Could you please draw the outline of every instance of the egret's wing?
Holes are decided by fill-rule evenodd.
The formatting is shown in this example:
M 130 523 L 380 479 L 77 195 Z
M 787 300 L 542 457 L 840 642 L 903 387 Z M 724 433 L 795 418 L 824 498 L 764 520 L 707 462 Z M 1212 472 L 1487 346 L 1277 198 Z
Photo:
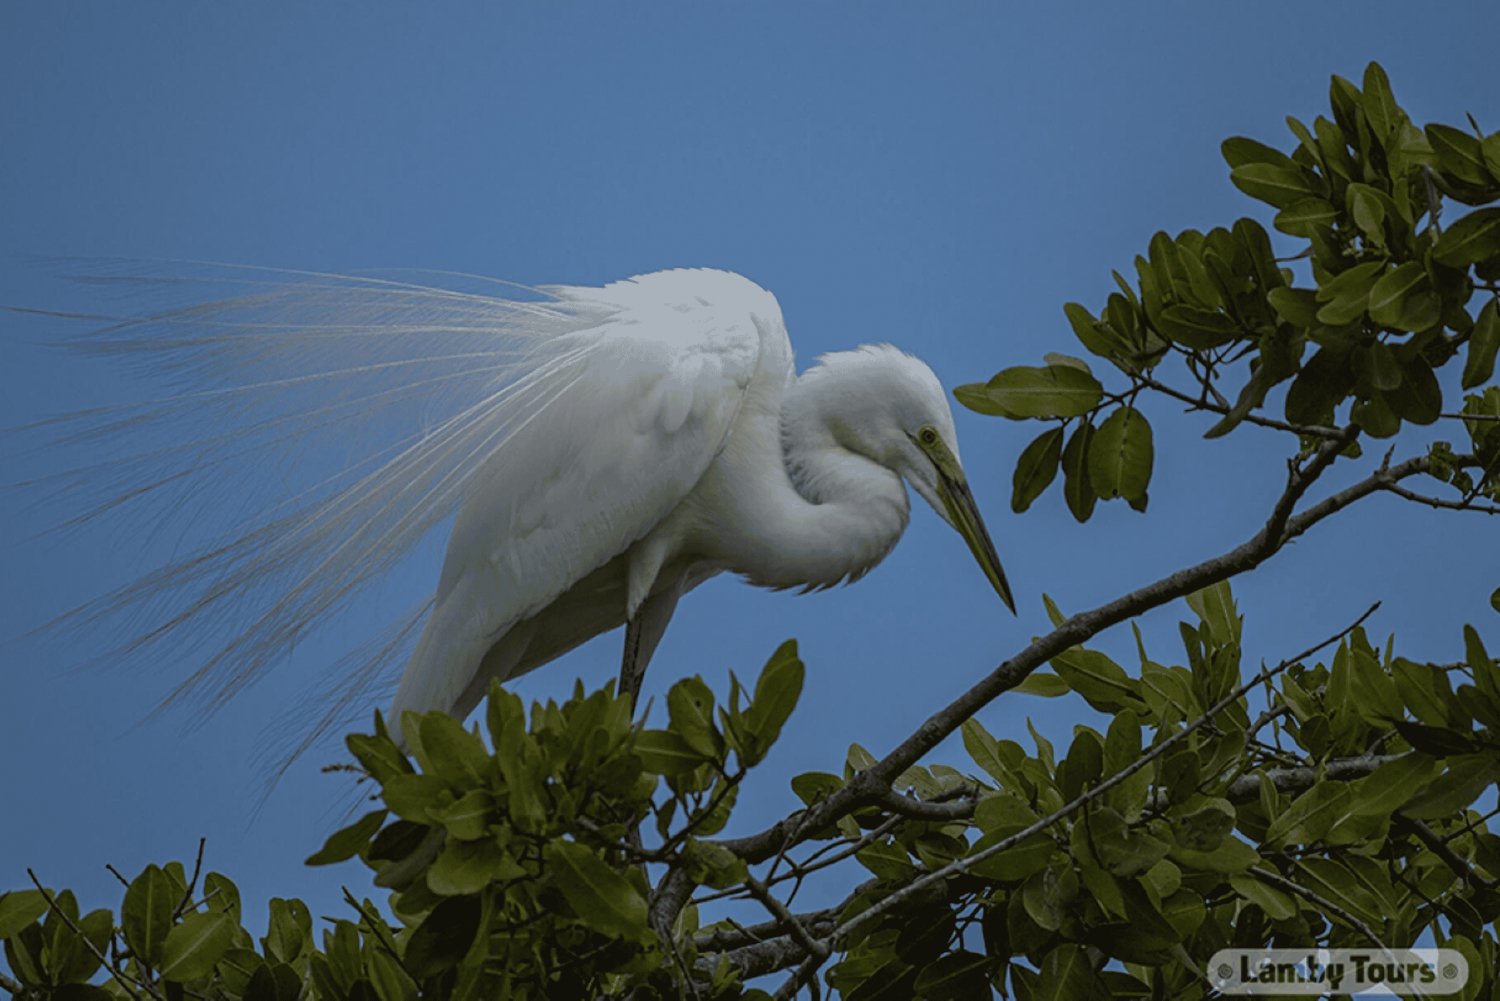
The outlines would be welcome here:
M 645 536 L 685 498 L 723 446 L 752 378 L 763 362 L 783 381 L 790 375 L 790 353 L 778 308 L 770 295 L 742 278 L 721 272 L 673 270 L 597 289 L 550 287 L 559 307 L 601 317 L 598 325 L 572 335 L 590 346 L 567 370 L 567 382 L 485 459 L 461 508 L 449 546 L 432 617 L 404 675 L 391 713 L 395 720 L 408 709 L 463 711 L 462 697 L 489 647 L 516 623 L 535 615 L 583 578 Z M 608 596 L 624 615 L 624 595 Z
M 536 534 L 532 565 L 556 582 L 605 543 L 610 532 L 628 533 L 623 514 L 597 513 L 625 495 L 624 478 L 561 487 L 569 474 L 558 462 L 613 462 L 614 479 L 637 467 L 630 487 L 647 491 L 618 511 L 649 518 L 676 480 L 659 497 L 642 481 L 688 451 L 705 464 L 717 444 L 668 434 L 635 465 L 620 451 L 589 449 L 589 434 L 625 426 L 627 400 L 614 388 L 617 375 L 667 360 L 670 372 L 655 402 L 658 423 L 708 428 L 697 393 L 753 364 L 748 315 L 758 309 L 779 329 L 774 299 L 746 280 L 717 272 L 668 272 L 596 289 L 528 289 L 497 282 L 455 289 L 405 277 L 352 276 L 232 268 L 191 274 L 171 266 L 169 277 L 89 276 L 111 295 L 128 301 L 73 343 L 82 351 L 115 357 L 169 382 L 167 394 L 69 414 L 34 428 L 88 453 L 88 461 L 37 480 L 66 524 L 135 513 L 143 526 L 199 522 L 186 554 L 57 620 L 63 627 L 101 620 L 125 621 L 127 638 L 108 654 L 111 661 L 193 658 L 196 668 L 168 700 L 189 697 L 209 709 L 222 705 L 403 559 L 474 494 L 479 483 L 496 504 L 548 467 L 571 507 L 582 513 L 577 546 L 563 546 L 563 534 Z M 427 605 L 339 664 L 330 686 L 346 703 L 358 703 L 381 676 L 380 668 L 400 661 L 424 619 Z M 513 503 L 518 518 L 546 519 L 550 511 Z

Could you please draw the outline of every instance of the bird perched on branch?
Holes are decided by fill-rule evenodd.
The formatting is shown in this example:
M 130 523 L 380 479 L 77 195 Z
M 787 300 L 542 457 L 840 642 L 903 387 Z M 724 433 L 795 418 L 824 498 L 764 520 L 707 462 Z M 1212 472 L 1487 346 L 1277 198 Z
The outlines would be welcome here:
M 714 270 L 671 270 L 595 287 L 458 291 L 405 279 L 233 270 L 226 277 L 237 293 L 215 301 L 124 318 L 79 340 L 86 349 L 143 357 L 182 384 L 175 395 L 74 415 L 63 425 L 76 435 L 144 435 L 144 442 L 92 468 L 61 473 L 56 485 L 95 492 L 81 519 L 152 498 L 179 509 L 239 472 L 262 484 L 298 461 L 314 470 L 311 484 L 253 507 L 232 533 L 72 613 L 66 622 L 138 610 L 150 616 L 121 652 L 137 655 L 178 638 L 202 654 L 197 670 L 177 691 L 218 705 L 245 686 L 450 516 L 455 517 L 435 595 L 381 640 L 346 660 L 334 680 L 341 705 L 358 699 L 388 665 L 410 652 L 390 712 L 442 709 L 463 717 L 490 685 L 532 671 L 599 633 L 626 626 L 620 685 L 632 695 L 682 595 L 723 571 L 764 587 L 816 589 L 858 579 L 887 556 L 908 523 L 908 483 L 964 540 L 1001 599 L 1014 610 L 1013 596 L 964 475 L 947 397 L 927 365 L 888 345 L 827 354 L 799 376 L 776 298 L 740 275 Z

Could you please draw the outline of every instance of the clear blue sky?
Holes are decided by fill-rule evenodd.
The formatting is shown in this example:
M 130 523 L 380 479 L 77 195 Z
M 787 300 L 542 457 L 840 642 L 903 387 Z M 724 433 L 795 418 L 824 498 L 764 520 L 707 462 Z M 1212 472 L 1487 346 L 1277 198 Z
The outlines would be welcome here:
M 449 269 L 531 282 L 595 283 L 668 266 L 716 266 L 744 272 L 779 295 L 801 361 L 865 341 L 891 341 L 923 356 L 950 387 L 1070 346 L 1062 302 L 1098 303 L 1156 228 L 1209 227 L 1259 209 L 1229 186 L 1217 143 L 1231 133 L 1285 143 L 1282 115 L 1324 111 L 1329 73 L 1355 77 L 1378 58 L 1416 119 L 1500 126 L 1495 54 L 1500 8 L 1488 1 L 1414 9 L 1399 3 L 1239 4 L 758 3 L 754 4 L 389 4 L 329 2 L 314 4 L 0 4 L 0 255 L 0 303 L 68 309 L 78 294 L 14 255 L 192 258 L 334 271 L 397 265 Z M 790 774 L 838 767 L 851 740 L 881 752 L 1043 627 L 1042 591 L 1075 611 L 1236 542 L 1253 530 L 1281 476 L 1279 442 L 1246 428 L 1218 444 L 1199 441 L 1203 423 L 1157 406 L 1158 462 L 1149 515 L 1106 504 L 1088 526 L 1075 525 L 1054 489 L 1022 518 L 1008 513 L 1010 469 L 1034 429 L 958 413 L 965 460 L 1023 605 L 1019 620 L 1005 615 L 958 539 L 924 509 L 887 563 L 856 587 L 808 597 L 760 593 L 725 578 L 685 601 L 652 667 L 648 695 L 695 671 L 722 692 L 728 668 L 750 675 L 783 638 L 799 637 L 810 674 L 784 741 L 743 795 L 737 829 L 758 827 L 791 807 Z M 24 885 L 27 865 L 95 906 L 118 901 L 104 862 L 130 873 L 209 841 L 209 865 L 238 879 L 250 903 L 274 894 L 305 896 L 318 914 L 341 913 L 336 886 L 367 887 L 362 869 L 303 869 L 346 801 L 342 779 L 318 774 L 337 748 L 305 758 L 257 815 L 257 735 L 284 716 L 328 651 L 384 624 L 401 602 L 375 601 L 197 731 L 179 714 L 141 721 L 186 665 L 164 661 L 154 674 L 65 673 L 100 637 L 17 638 L 28 626 L 133 574 L 161 546 L 106 529 L 28 543 L 47 518 L 10 493 L 0 499 L 0 889 Z M 1500 563 L 1494 525 L 1377 500 L 1305 540 L 1238 588 L 1254 656 L 1288 653 L 1386 598 L 1372 632 L 1397 631 L 1408 655 L 1456 658 L 1462 621 L 1500 635 L 1486 600 Z M 0 427 L 141 391 L 125 374 L 41 349 L 51 324 L 15 314 L 0 320 Z M 563 696 L 578 676 L 597 686 L 617 670 L 619 637 L 610 636 L 523 681 L 525 697 Z M 1077 702 L 1011 698 L 982 713 L 990 730 L 1014 732 L 1030 712 L 1059 740 L 1090 714 Z M 1175 608 L 1148 620 L 1158 660 L 1175 661 Z M 391 588 L 415 594 L 436 578 L 435 564 Z M 6 481 L 29 468 L 6 444 Z

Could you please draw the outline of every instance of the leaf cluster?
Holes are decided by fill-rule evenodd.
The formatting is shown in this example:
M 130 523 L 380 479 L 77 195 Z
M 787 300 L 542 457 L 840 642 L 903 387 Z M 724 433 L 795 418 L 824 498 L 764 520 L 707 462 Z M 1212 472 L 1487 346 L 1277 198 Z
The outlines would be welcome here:
M 1251 217 L 1206 232 L 1156 233 L 1135 263 L 1135 283 L 1115 272 L 1116 290 L 1097 313 L 1075 302 L 1064 308 L 1075 338 L 1090 354 L 1111 364 L 1126 384 L 1110 391 L 1080 359 L 1051 353 L 1045 366 L 1006 368 L 985 383 L 959 387 L 956 397 L 972 410 L 1009 419 L 1057 422 L 1023 449 L 1014 472 L 1012 508 L 1023 512 L 1062 471 L 1064 500 L 1079 522 L 1090 518 L 1097 500 L 1119 498 L 1144 511 L 1155 455 L 1151 424 L 1135 403 L 1142 392 L 1159 393 L 1220 416 L 1206 436 L 1224 436 L 1246 420 L 1318 440 L 1346 421 L 1372 438 L 1391 438 L 1405 425 L 1431 425 L 1445 415 L 1445 393 L 1437 371 L 1462 358 L 1461 388 L 1476 390 L 1492 380 L 1500 344 L 1500 205 L 1500 135 L 1434 123 L 1419 129 L 1396 102 L 1383 69 L 1372 62 L 1360 87 L 1336 75 L 1330 89 L 1330 116 L 1286 120 L 1297 145 L 1288 152 L 1246 137 L 1230 138 L 1221 147 L 1234 186 L 1275 210 L 1273 225 L 1294 248 L 1278 258 L 1267 230 Z M 1466 500 L 1500 497 L 1497 412 L 1500 389 L 1468 394 L 1460 411 L 1481 474 L 1449 481 Z M 1168 361 L 1179 363 L 1191 382 L 1185 390 L 1165 383 Z M 1281 418 L 1264 413 L 1271 392 L 1284 386 Z M 1445 222 L 1445 199 L 1479 208 Z

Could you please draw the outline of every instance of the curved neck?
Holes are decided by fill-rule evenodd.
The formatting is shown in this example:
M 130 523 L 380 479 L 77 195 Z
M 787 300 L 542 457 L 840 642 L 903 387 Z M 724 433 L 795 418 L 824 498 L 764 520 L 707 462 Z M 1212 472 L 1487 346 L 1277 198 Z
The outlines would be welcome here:
M 748 547 L 736 557 L 736 566 L 752 583 L 777 588 L 820 588 L 859 578 L 881 561 L 898 541 L 907 524 L 910 508 L 905 486 L 894 470 L 843 445 L 838 438 L 842 423 L 828 408 L 822 385 L 798 379 L 787 388 L 779 413 L 766 413 L 758 439 L 766 453 L 759 456 L 756 496 L 739 498 L 747 516 L 740 528 Z M 767 467 L 784 469 L 785 477 L 764 477 Z

